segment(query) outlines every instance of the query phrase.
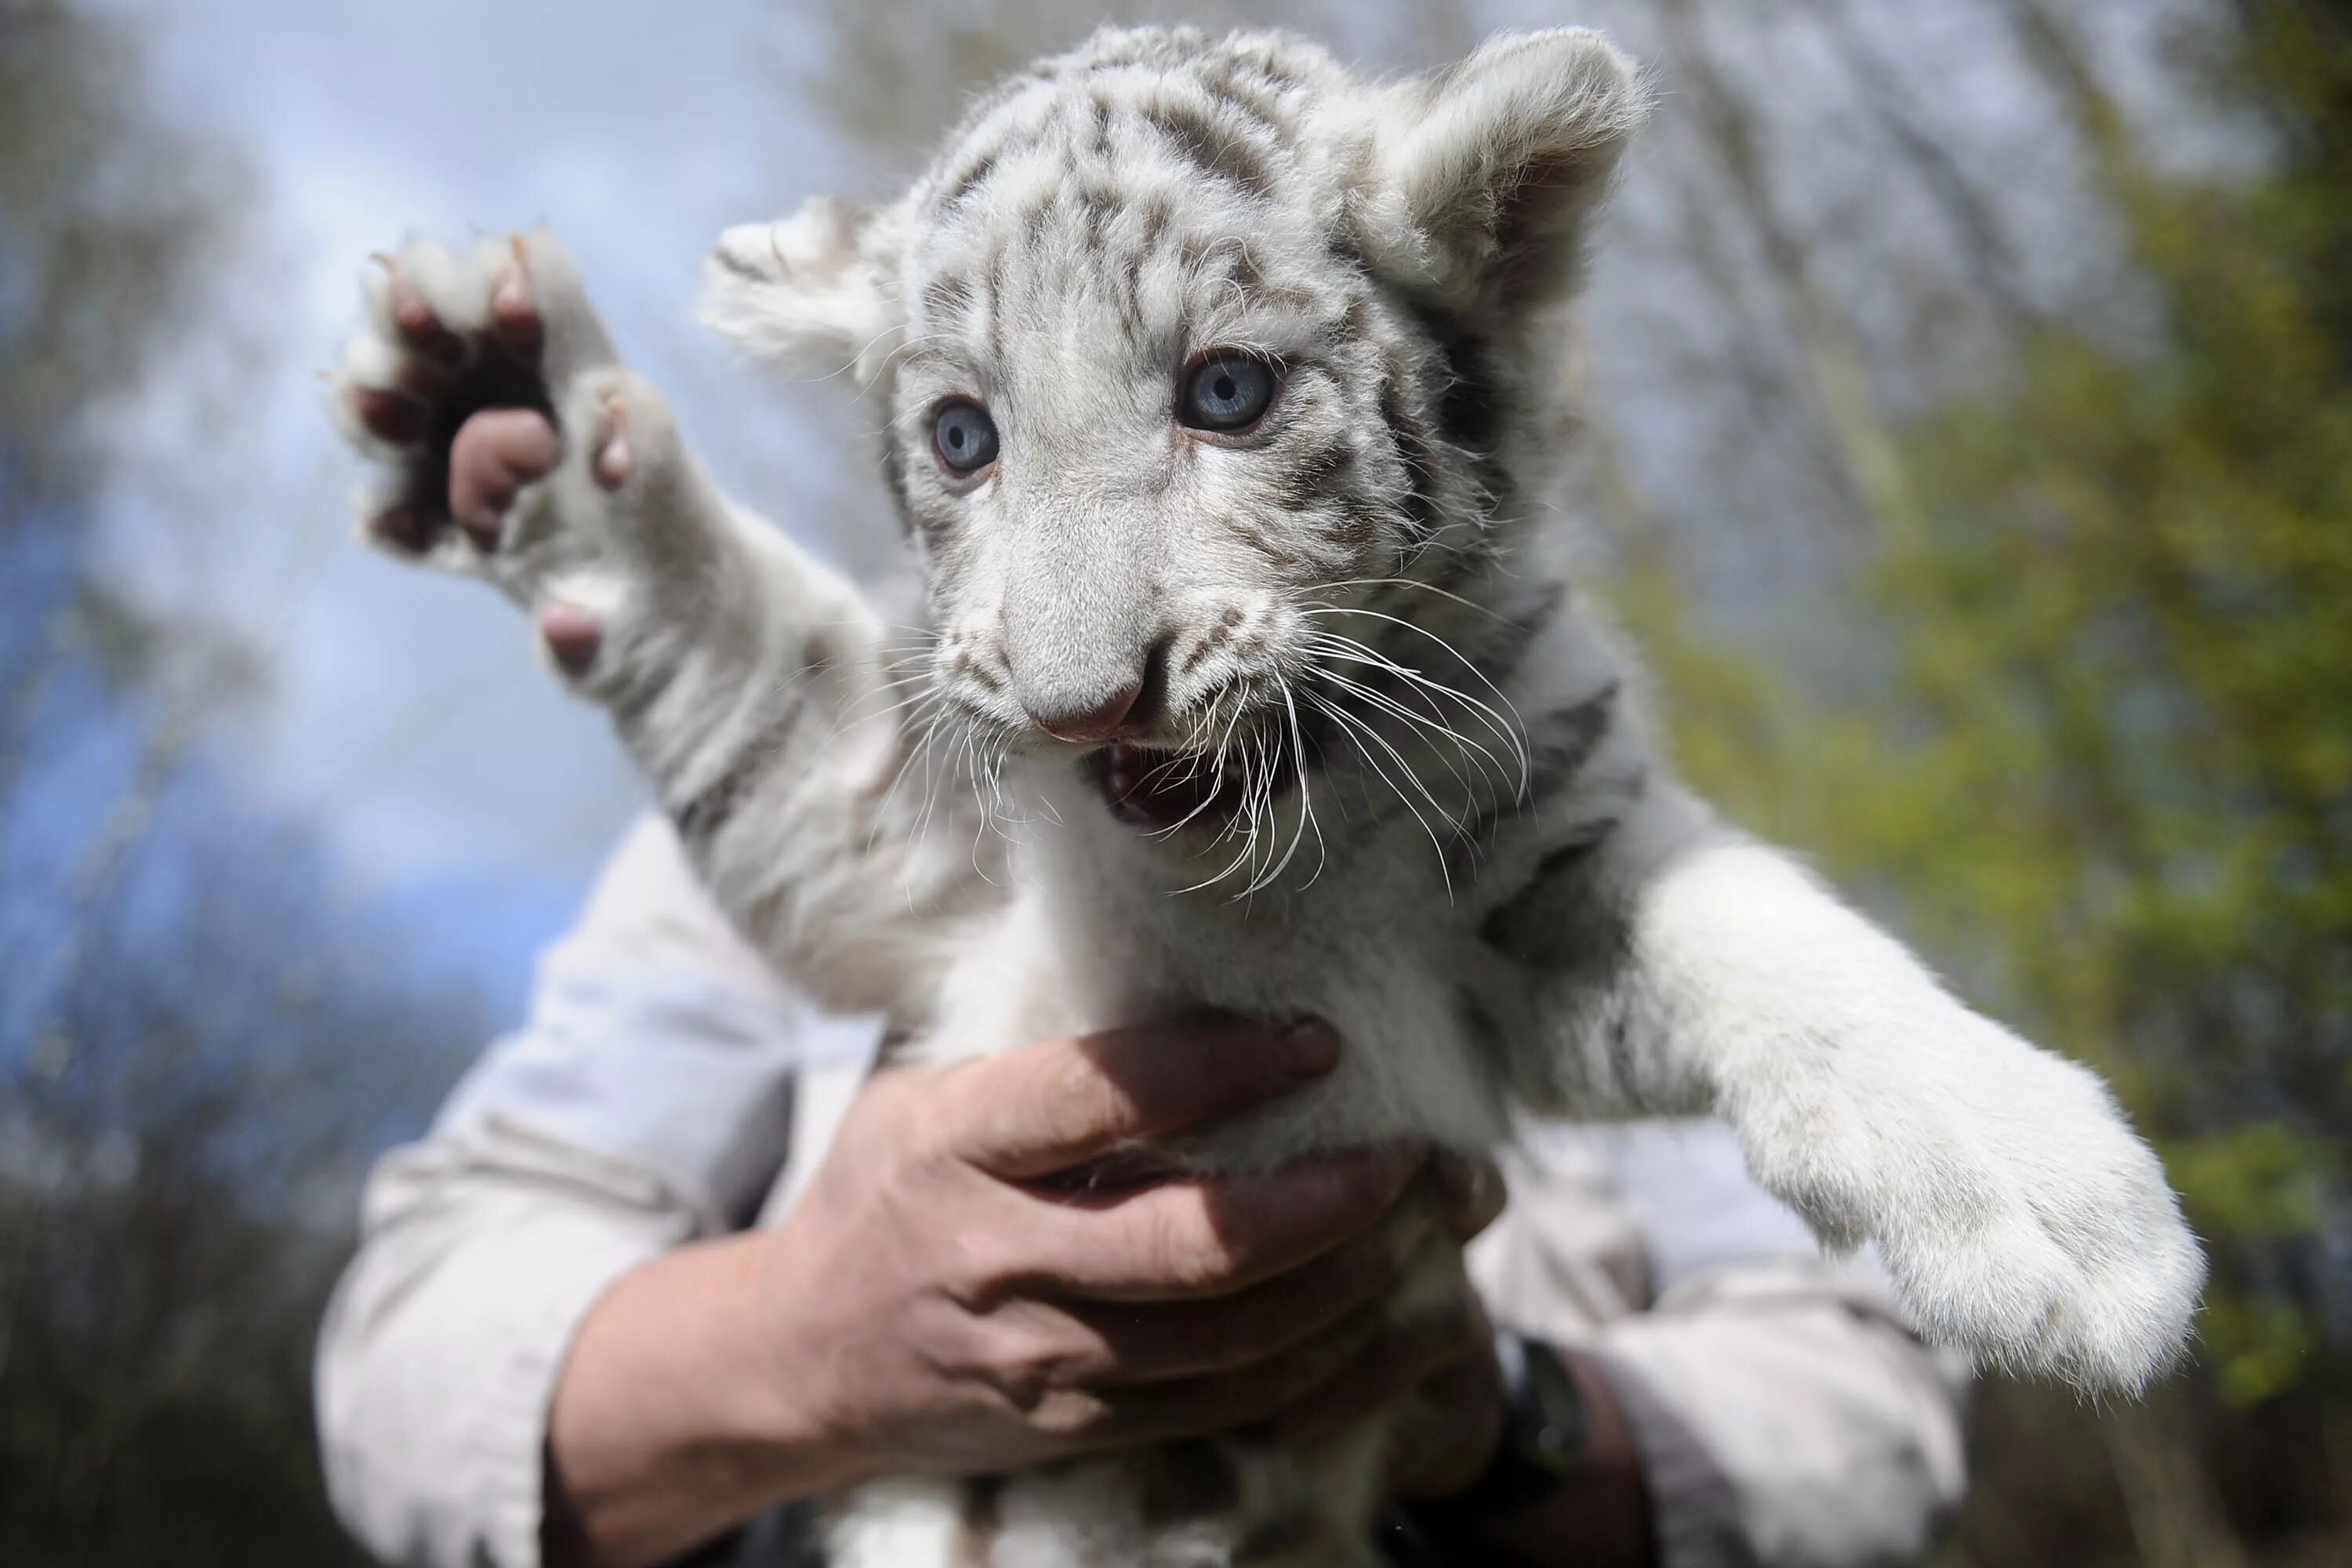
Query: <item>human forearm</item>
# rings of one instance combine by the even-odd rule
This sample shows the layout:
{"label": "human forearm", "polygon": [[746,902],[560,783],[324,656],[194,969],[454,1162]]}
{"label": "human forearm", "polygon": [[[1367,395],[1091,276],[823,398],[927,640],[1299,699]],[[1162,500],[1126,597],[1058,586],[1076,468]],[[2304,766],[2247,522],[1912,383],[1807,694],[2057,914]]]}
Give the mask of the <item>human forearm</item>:
{"label": "human forearm", "polygon": [[844,1486],[860,1479],[859,1461],[846,1446],[831,1439],[815,1412],[795,1401],[793,1380],[746,1374],[772,1356],[772,1327],[760,1321],[757,1237],[743,1235],[688,1245],[655,1258],[618,1281],[584,1321],[559,1380],[550,1413],[542,1545],[548,1568],[635,1568],[667,1560],[780,1502]]}
{"label": "human forearm", "polygon": [[1318,1414],[1359,1396],[1377,1407],[1419,1382],[1475,1329],[1471,1309],[1394,1326],[1381,1307],[1409,1261],[1491,1219],[1496,1192],[1407,1145],[1307,1162],[1274,1173],[1162,1182],[1076,1203],[1049,1179],[1131,1142],[1251,1104],[1326,1071],[1339,1051],[1328,1033],[1221,1025],[1095,1037],[960,1067],[887,1071],[861,1093],[812,1184],[780,1227],[684,1247],[625,1277],[587,1316],[551,1403],[544,1538],[550,1562],[631,1567],[667,1559],[788,1498],[838,1491],[869,1475],[986,1473]]}

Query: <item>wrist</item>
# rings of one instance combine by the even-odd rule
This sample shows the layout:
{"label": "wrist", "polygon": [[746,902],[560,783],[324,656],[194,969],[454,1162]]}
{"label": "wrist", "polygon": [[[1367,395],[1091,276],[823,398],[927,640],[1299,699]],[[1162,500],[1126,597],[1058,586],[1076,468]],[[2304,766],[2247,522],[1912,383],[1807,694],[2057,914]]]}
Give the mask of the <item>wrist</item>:
{"label": "wrist", "polygon": [[772,1315],[778,1308],[757,1232],[672,1248],[624,1277],[590,1310],[564,1362],[550,1407],[546,1457],[547,1537],[569,1534],[583,1547],[574,1560],[622,1567],[664,1561],[781,1502],[847,1485],[858,1479],[816,1410],[814,1378],[791,1376]]}

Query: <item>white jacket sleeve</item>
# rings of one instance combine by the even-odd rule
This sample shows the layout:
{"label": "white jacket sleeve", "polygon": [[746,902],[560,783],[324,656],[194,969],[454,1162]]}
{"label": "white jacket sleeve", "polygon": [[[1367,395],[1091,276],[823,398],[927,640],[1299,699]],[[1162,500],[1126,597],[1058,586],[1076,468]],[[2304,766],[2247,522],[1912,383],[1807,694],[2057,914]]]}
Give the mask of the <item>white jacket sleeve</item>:
{"label": "white jacket sleeve", "polygon": [[1473,1252],[1474,1273],[1498,1319],[1525,1332],[1591,1353],[1622,1403],[1643,1460],[1663,1568],[1853,1568],[1925,1559],[1965,1491],[1964,1368],[1922,1344],[1906,1327],[1885,1279],[1867,1259],[1828,1260],[1796,1217],[1749,1181],[1727,1130],[1712,1123],[1650,1123],[1607,1129],[1534,1131],[1506,1163],[1512,1204]]}
{"label": "white jacket sleeve", "polygon": [[869,1053],[874,1031],[814,1014],[745,948],[699,892],[667,826],[648,820],[614,854],[574,930],[543,956],[528,1025],[494,1046],[461,1083],[425,1139],[384,1156],[365,1191],[360,1248],[342,1279],[322,1330],[317,1362],[318,1419],[330,1492],[344,1522],[383,1559],[432,1568],[531,1568],[538,1562],[543,1441],[553,1384],[576,1329],[600,1294],[625,1271],[685,1239],[748,1224],[774,1181],[790,1144],[795,1084],[806,1068]]}

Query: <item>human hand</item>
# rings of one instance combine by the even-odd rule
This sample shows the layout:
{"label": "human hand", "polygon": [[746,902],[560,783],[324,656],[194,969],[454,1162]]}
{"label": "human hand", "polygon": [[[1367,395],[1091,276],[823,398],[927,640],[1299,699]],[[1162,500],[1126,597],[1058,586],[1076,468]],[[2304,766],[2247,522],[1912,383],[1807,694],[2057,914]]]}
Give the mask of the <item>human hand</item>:
{"label": "human hand", "polygon": [[1123,1147],[1225,1118],[1314,1080],[1336,1061],[1339,1045],[1326,1027],[1215,1023],[1119,1031],[964,1064],[886,1072],[860,1096],[806,1196],[772,1239],[759,1287],[771,1324],[766,1373],[861,1472],[992,1470],[1276,1420],[1317,1428],[1385,1404],[1460,1353],[1475,1315],[1469,1307],[1391,1331],[1381,1305],[1407,1259],[1442,1231],[1483,1226],[1492,1187],[1431,1163],[1416,1145],[1320,1159],[1271,1173],[1091,1191],[1068,1178]]}
{"label": "human hand", "polygon": [[[624,1277],[589,1313],[564,1363],[550,1415],[546,1547],[550,1563],[622,1565],[659,1563],[767,1507],[893,1472],[1000,1470],[1103,1449],[1270,1422],[1296,1434],[1339,1425],[1402,1395],[1484,1341],[1483,1322],[1458,1276],[1458,1244],[1500,1208],[1500,1184],[1461,1163],[1405,1146],[1318,1160],[1265,1175],[1091,1190],[1076,1178],[1134,1142],[1210,1122],[1308,1085],[1336,1063],[1339,1044],[1326,1029],[1219,1023],[1114,1032],[962,1064],[886,1071],[859,1095],[806,1194],[782,1226],[677,1247]],[[1384,1303],[1408,1260],[1435,1246],[1456,1274],[1455,1305],[1391,1330]]]}

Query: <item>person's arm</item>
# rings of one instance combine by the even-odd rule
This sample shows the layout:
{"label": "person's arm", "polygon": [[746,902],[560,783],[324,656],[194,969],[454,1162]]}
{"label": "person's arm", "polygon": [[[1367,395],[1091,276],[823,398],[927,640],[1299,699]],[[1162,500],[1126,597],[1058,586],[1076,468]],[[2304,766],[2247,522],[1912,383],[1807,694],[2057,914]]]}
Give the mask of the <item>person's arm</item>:
{"label": "person's arm", "polygon": [[361,1243],[329,1310],[317,1352],[318,1416],[327,1482],[344,1522],[382,1558],[410,1563],[528,1565],[538,1558],[545,1416],[558,1369],[578,1325],[613,1281],[685,1240],[745,1224],[772,1182],[788,1143],[795,1085],[813,1057],[841,1056],[846,1072],[871,1048],[871,1032],[814,1015],[772,980],[699,895],[667,827],[648,821],[624,841],[572,932],[545,954],[527,1026],[494,1047],[457,1088],[428,1136],[383,1158],[367,1186]]}
{"label": "person's arm", "polygon": [[1236,1112],[1321,1076],[1340,1048],[1325,1028],[1222,1023],[1129,1030],[1039,1046],[987,1061],[887,1071],[859,1097],[804,1198],[778,1228],[677,1249],[624,1278],[593,1311],[556,1389],[549,1441],[562,1562],[633,1567],[664,1561],[774,1504],[887,1474],[992,1472],[1265,1422],[1331,1407],[1335,1390],[1378,1405],[1414,1386],[1480,1332],[1465,1282],[1458,1316],[1391,1330],[1381,1304],[1410,1256],[1432,1245],[1454,1246],[1493,1216],[1492,1190],[1412,1147],[1362,1152],[1247,1177],[1181,1179],[1110,1191],[1051,1182],[1118,1149]]}
{"label": "person's arm", "polygon": [[[1492,1186],[1416,1179],[1417,1152],[1328,1162],[1271,1178],[1055,1199],[1028,1182],[1105,1147],[1302,1084],[1265,1029],[1192,1029],[1174,1051],[1080,1040],[929,1074],[892,1073],[865,1093],[785,1226],[741,1233],[772,1185],[789,1140],[794,1087],[825,1044],[854,1070],[871,1037],[798,1008],[699,896],[667,828],[646,825],[616,857],[576,931],[544,961],[530,1026],[485,1057],[423,1142],[385,1157],[370,1184],[362,1240],[320,1333],[318,1415],[330,1489],[346,1524],[383,1558],[434,1567],[655,1562],[775,1503],[884,1470],[975,1468],[1262,1416],[1373,1355],[1400,1389],[1458,1353],[1468,1314],[1433,1336],[1366,1342],[1365,1307],[1393,1279],[1398,1251],[1435,1228],[1468,1236],[1493,1215]],[[1310,1031],[1308,1069],[1336,1045]]]}

